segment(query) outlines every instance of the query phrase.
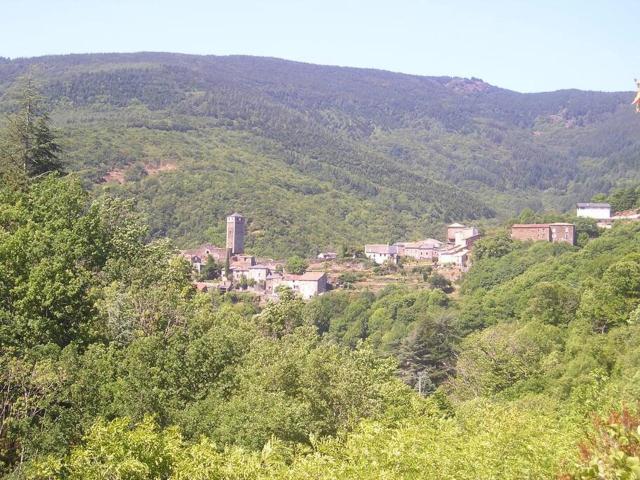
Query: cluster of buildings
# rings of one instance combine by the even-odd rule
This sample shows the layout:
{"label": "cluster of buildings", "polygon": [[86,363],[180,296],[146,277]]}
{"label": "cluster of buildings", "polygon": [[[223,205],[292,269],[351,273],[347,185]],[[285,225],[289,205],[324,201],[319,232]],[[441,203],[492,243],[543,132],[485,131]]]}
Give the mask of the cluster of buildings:
{"label": "cluster of buildings", "polygon": [[453,265],[465,270],[469,265],[469,253],[474,243],[480,236],[478,229],[458,223],[447,226],[447,241],[444,242],[431,238],[415,242],[397,242],[392,245],[386,244],[365,244],[365,256],[377,264],[383,264],[387,262],[397,263],[400,257],[412,258],[416,260],[424,260],[436,262],[440,265]]}
{"label": "cluster of buildings", "polygon": [[[215,282],[197,282],[197,286],[201,291],[216,288],[225,291],[235,284],[249,289],[262,296],[277,297],[279,287],[288,287],[306,299],[328,291],[327,273],[319,271],[310,271],[296,275],[285,272],[282,264],[269,259],[260,259],[244,253],[244,243],[246,228],[245,217],[235,212],[226,219],[226,247],[217,247],[211,244],[205,244],[195,249],[181,251],[181,255],[190,263],[195,271],[200,273],[207,262],[213,260],[223,269],[221,281]],[[455,223],[447,226],[446,242],[431,238],[413,242],[397,242],[393,244],[366,244],[364,250],[365,256],[377,264],[392,263],[396,265],[401,257],[456,267],[463,271],[469,269],[471,248],[481,235],[476,227]],[[576,228],[573,223],[554,223],[514,224],[511,228],[511,238],[522,241],[539,241],[576,244]],[[620,212],[612,217],[610,204],[605,203],[577,203],[576,217],[597,219],[600,228],[611,228],[612,222],[619,219],[640,220],[639,211]],[[324,252],[318,255],[319,260],[332,260],[338,257],[335,252]]]}
{"label": "cluster of buildings", "polygon": [[[542,224],[514,224],[511,228],[511,236],[514,240],[529,241],[564,242],[575,245],[576,241],[576,228],[574,224],[570,223],[546,223]],[[598,227],[607,229],[611,228],[614,221],[619,220],[633,220],[640,221],[640,213],[636,211],[619,212],[612,216],[611,213],[611,205],[607,203],[577,203],[576,210],[576,217],[595,219]]]}
{"label": "cluster of buildings", "polygon": [[195,285],[201,290],[208,290],[215,288],[225,291],[233,284],[243,284],[258,294],[277,297],[278,287],[287,287],[300,294],[303,298],[307,299],[327,291],[327,277],[325,272],[306,272],[301,275],[294,275],[283,272],[282,264],[269,259],[257,259],[252,255],[244,254],[244,241],[246,229],[246,223],[244,217],[236,212],[227,217],[226,240],[226,248],[219,247],[209,244],[205,244],[195,249],[181,251],[181,256],[187,260],[195,271],[200,273],[207,262],[212,260],[224,267],[223,276],[223,281],[216,284],[209,282],[199,282]]}

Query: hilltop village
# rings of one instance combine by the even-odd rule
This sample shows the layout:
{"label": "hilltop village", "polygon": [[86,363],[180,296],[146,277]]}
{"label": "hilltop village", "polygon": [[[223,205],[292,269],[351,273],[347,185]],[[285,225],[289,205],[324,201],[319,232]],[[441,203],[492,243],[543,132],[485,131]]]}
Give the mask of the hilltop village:
{"label": "hilltop village", "polygon": [[[226,218],[226,247],[205,244],[193,249],[179,252],[192,266],[195,276],[201,280],[194,283],[200,291],[216,289],[223,293],[233,289],[251,292],[265,299],[276,299],[281,288],[288,288],[306,299],[319,295],[337,286],[345,286],[345,278],[358,277],[365,269],[363,262],[393,270],[403,259],[414,263],[432,268],[447,269],[447,277],[454,278],[470,266],[470,252],[475,241],[480,238],[479,229],[458,223],[449,225],[446,232],[446,242],[431,238],[413,242],[398,242],[392,245],[384,244],[366,244],[360,254],[353,254],[347,259],[338,259],[337,252],[321,252],[316,258],[306,261],[302,271],[289,272],[285,261],[257,257],[245,253],[246,220],[240,213],[233,213]],[[201,278],[210,262],[218,266],[213,273],[214,279]]]}
{"label": "hilltop village", "polygon": [[[262,300],[277,299],[281,288],[287,288],[306,299],[322,294],[333,288],[350,287],[355,281],[362,280],[371,266],[375,272],[387,274],[387,278],[366,284],[368,288],[382,287],[398,278],[393,276],[401,263],[411,265],[417,285],[434,271],[449,285],[471,267],[473,246],[483,236],[477,227],[454,222],[446,227],[445,241],[431,238],[415,241],[404,241],[391,244],[366,244],[361,251],[342,258],[335,252],[321,252],[315,259],[301,260],[303,264],[294,271],[288,271],[286,261],[258,257],[245,253],[246,220],[240,213],[233,213],[226,218],[226,247],[205,244],[195,249],[181,251],[180,255],[191,264],[197,289],[201,291],[219,291],[223,293],[232,290],[251,292]],[[510,228],[510,239],[521,241],[563,242],[576,245],[576,225],[572,223],[558,222],[554,223],[539,223],[513,224]],[[640,214],[636,211],[620,212],[612,216],[610,204],[603,203],[577,203],[576,214],[578,218],[596,219],[598,228],[609,229],[616,220],[640,220]]]}

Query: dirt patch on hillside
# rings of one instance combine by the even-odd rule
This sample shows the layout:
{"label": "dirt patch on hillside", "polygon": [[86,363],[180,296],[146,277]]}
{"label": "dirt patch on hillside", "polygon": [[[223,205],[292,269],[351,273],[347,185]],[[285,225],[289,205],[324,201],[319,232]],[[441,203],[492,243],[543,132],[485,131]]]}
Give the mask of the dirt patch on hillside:
{"label": "dirt patch on hillside", "polygon": [[124,171],[120,169],[115,169],[110,171],[104,176],[102,177],[102,181],[106,183],[116,183],[121,184],[125,183],[124,175]]}
{"label": "dirt patch on hillside", "polygon": [[177,169],[177,164],[170,162],[164,162],[166,163],[152,164],[145,164],[144,167],[148,175],[154,175],[162,172],[173,171]]}
{"label": "dirt patch on hillside", "polygon": [[158,163],[151,163],[140,165],[139,163],[130,165],[125,168],[117,168],[110,171],[101,178],[102,182],[107,183],[115,183],[122,184],[126,183],[126,179],[127,173],[131,173],[132,169],[143,169],[142,176],[146,175],[151,176],[164,172],[173,171],[177,169],[177,165],[172,162],[160,162]]}

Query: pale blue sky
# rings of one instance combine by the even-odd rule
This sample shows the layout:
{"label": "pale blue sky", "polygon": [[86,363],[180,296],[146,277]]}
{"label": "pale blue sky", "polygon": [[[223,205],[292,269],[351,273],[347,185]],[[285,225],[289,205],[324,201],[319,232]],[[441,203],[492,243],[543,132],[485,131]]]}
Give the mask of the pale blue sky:
{"label": "pale blue sky", "polygon": [[12,57],[92,52],[164,51],[216,55],[239,54],[271,56],[314,63],[377,68],[422,75],[476,76],[496,85],[520,91],[544,91],[565,88],[601,90],[633,90],[633,77],[640,76],[640,47],[638,43],[640,0],[385,0],[325,0],[319,1],[261,0],[0,0],[0,56]]}

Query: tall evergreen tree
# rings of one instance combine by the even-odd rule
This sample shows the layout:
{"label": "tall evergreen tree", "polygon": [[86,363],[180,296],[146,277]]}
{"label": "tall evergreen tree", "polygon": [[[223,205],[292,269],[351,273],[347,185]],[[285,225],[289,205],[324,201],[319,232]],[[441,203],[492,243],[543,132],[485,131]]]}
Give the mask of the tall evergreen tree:
{"label": "tall evergreen tree", "polygon": [[0,173],[3,177],[13,179],[25,179],[37,177],[52,171],[62,171],[62,166],[59,159],[60,147],[50,127],[50,118],[44,104],[43,98],[31,77],[25,77],[22,82],[19,100],[19,109],[7,117],[7,126],[0,138]]}
{"label": "tall evergreen tree", "polygon": [[415,386],[421,376],[422,392],[428,392],[444,381],[452,371],[454,347],[457,340],[457,333],[454,327],[453,320],[450,316],[444,314],[435,318],[428,317],[419,322],[413,330],[404,340],[401,345],[399,354],[400,374],[406,382]]}

